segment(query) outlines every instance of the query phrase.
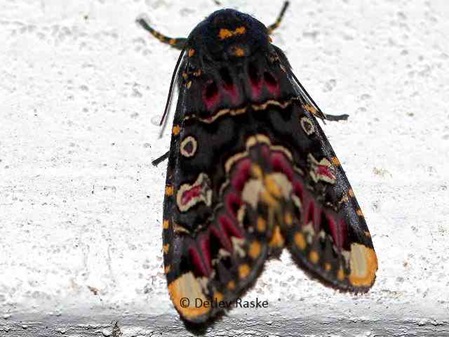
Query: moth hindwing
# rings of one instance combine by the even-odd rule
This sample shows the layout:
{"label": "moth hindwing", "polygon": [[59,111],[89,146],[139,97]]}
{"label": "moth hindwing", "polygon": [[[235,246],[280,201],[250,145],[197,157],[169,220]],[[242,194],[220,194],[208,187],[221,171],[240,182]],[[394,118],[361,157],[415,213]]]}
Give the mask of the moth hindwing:
{"label": "moth hindwing", "polygon": [[324,283],[341,290],[364,293],[373,285],[377,268],[377,259],[365,220],[341,165],[315,117],[339,120],[348,116],[325,116],[296,78],[284,53],[271,42],[270,35],[279,24],[288,4],[286,3],[275,24],[267,27],[253,17],[231,9],[218,10],[198,24],[187,39],[171,39],[157,32],[141,17],[137,22],[160,40],[182,50],[173,77],[165,114],[168,110],[173,86],[178,85],[179,95],[173,123],[171,144],[168,159],[163,218],[163,247],[165,270],[170,296],[176,309],[184,320],[202,324],[215,316],[223,307],[203,304],[208,302],[234,301],[255,282],[266,260],[286,247],[299,266]]}

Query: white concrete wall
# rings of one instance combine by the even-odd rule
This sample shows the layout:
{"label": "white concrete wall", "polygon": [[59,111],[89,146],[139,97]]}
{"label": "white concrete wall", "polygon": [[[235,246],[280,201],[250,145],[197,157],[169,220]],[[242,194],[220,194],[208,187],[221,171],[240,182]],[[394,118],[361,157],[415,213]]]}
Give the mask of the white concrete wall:
{"label": "white concrete wall", "polygon": [[[150,37],[133,22],[138,14],[146,13],[160,30],[172,36],[185,36],[204,17],[218,8],[211,0],[172,1],[164,0],[0,0],[0,336],[121,336],[113,326],[117,320],[123,336],[187,335],[169,300],[162,267],[161,218],[165,164],[153,168],[149,162],[169,149],[169,135],[158,140],[159,120],[178,53]],[[449,2],[445,0],[336,0],[328,1],[294,1],[281,28],[274,34],[274,42],[285,50],[300,80],[327,114],[350,113],[350,119],[343,123],[328,123],[324,127],[350,179],[369,224],[380,263],[376,284],[368,294],[357,296],[341,294],[307,278],[284,253],[279,261],[271,261],[255,286],[244,298],[269,300],[269,309],[235,309],[209,329],[209,335],[287,336],[308,335],[449,335],[449,189],[449,112]],[[224,5],[251,13],[267,24],[272,23],[283,1],[222,1]]]}

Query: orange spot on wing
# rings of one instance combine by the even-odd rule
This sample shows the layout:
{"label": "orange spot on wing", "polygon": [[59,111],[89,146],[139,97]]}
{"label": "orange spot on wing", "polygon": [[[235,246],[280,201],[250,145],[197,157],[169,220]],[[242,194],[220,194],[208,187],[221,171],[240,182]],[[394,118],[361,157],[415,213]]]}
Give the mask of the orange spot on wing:
{"label": "orange spot on wing", "polygon": [[168,229],[169,228],[169,224],[170,224],[168,220],[164,220],[163,223],[163,229]]}
{"label": "orange spot on wing", "polygon": [[250,271],[250,266],[249,268],[248,264],[241,264],[238,269],[239,277],[242,279],[246,278],[249,275]]}
{"label": "orange spot on wing", "polygon": [[341,164],[338,158],[334,156],[331,160],[333,165],[338,166],[342,165]]}
{"label": "orange spot on wing", "polygon": [[289,212],[287,212],[284,216],[284,221],[286,225],[291,226],[293,222],[293,218],[291,213]]}
{"label": "orange spot on wing", "polygon": [[[189,272],[179,277],[168,285],[170,296],[175,307],[182,316],[190,320],[201,319],[201,316],[205,316],[211,311],[211,306],[201,305],[198,306],[196,302],[203,303],[208,300],[203,293],[199,278],[195,278],[193,274]],[[198,299],[202,301],[195,301]]]}
{"label": "orange spot on wing", "polygon": [[284,239],[281,234],[279,226],[276,226],[274,229],[272,237],[269,244],[272,247],[282,247],[284,244]]}
{"label": "orange spot on wing", "polygon": [[297,247],[303,250],[306,248],[306,241],[303,233],[302,233],[299,232],[294,235],[294,241]]}
{"label": "orange spot on wing", "polygon": [[173,187],[171,186],[166,186],[165,191],[165,195],[170,196],[174,195],[173,194]]}
{"label": "orange spot on wing", "polygon": [[224,297],[222,293],[217,291],[217,292],[214,293],[214,300],[218,301],[218,302],[222,301]]}
{"label": "orange spot on wing", "polygon": [[257,241],[255,241],[250,244],[248,255],[253,259],[255,259],[260,255],[261,251],[261,244]]}
{"label": "orange spot on wing", "polygon": [[349,276],[349,280],[352,285],[357,286],[363,287],[367,287],[371,286],[374,282],[375,278],[375,274],[377,270],[378,266],[377,257],[375,251],[371,248],[369,248],[361,244],[351,244],[350,262],[351,272]]}
{"label": "orange spot on wing", "polygon": [[258,217],[257,222],[257,231],[260,232],[264,232],[266,229],[266,222],[263,217]]}
{"label": "orange spot on wing", "polygon": [[306,110],[310,113],[315,115],[317,112],[317,111],[313,106],[309,104],[305,104],[304,106],[305,110]]}
{"label": "orange spot on wing", "polygon": [[315,251],[312,250],[309,255],[309,259],[312,263],[316,264],[319,260],[319,254]]}
{"label": "orange spot on wing", "polygon": [[172,134],[175,136],[179,134],[181,130],[181,127],[179,125],[175,125],[174,127],[173,125]]}
{"label": "orange spot on wing", "polygon": [[342,268],[340,268],[337,273],[337,279],[341,281],[344,279],[344,272]]}

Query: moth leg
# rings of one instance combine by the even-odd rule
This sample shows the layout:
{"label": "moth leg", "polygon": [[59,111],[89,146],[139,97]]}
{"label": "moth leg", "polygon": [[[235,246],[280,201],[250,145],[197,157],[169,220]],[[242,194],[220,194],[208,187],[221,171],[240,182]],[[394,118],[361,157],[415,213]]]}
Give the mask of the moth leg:
{"label": "moth leg", "polygon": [[285,1],[281,11],[276,20],[275,23],[268,26],[268,34],[272,34],[275,29],[278,28],[289,5],[289,1]]}
{"label": "moth leg", "polygon": [[172,47],[176,49],[181,50],[183,49],[186,43],[187,39],[185,38],[174,38],[168,37],[162,34],[150,26],[146,17],[140,16],[142,17],[137,18],[136,22],[156,38],[163,43],[168,44]]}
{"label": "moth leg", "polygon": [[324,114],[324,118],[329,121],[338,121],[347,120],[349,116],[348,114],[336,115],[334,115]]}
{"label": "moth leg", "polygon": [[155,166],[156,166],[165,160],[169,157],[169,151],[166,152],[166,153],[156,159],[152,161],[152,165]]}

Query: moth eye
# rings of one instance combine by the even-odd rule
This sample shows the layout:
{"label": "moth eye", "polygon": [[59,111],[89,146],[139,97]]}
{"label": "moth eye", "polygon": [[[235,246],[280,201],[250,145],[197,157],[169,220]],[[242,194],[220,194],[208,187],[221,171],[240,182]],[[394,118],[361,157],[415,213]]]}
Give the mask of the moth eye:
{"label": "moth eye", "polygon": [[224,83],[224,87],[227,88],[229,88],[233,86],[233,80],[230,73],[228,68],[222,67],[219,72],[222,79]]}
{"label": "moth eye", "polygon": [[271,73],[267,72],[265,72],[264,75],[264,79],[267,85],[270,89],[275,89],[277,87],[278,83],[277,81]]}

